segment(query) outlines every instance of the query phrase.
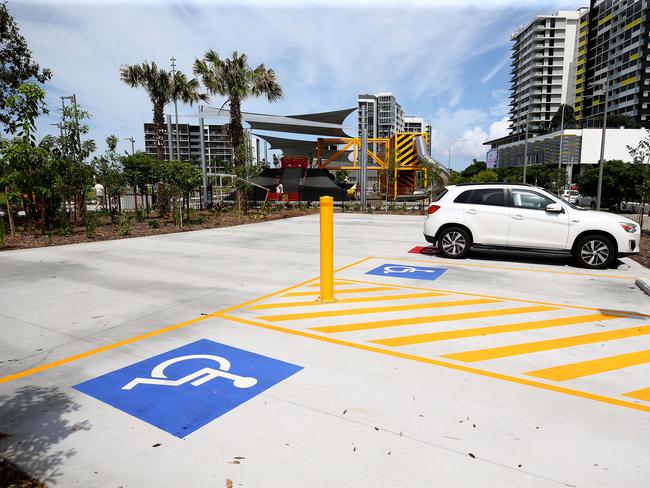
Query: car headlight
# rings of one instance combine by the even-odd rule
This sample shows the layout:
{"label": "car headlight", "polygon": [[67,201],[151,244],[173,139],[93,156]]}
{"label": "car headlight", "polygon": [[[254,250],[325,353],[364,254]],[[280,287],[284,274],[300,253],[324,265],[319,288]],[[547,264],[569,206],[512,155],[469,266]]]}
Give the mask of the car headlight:
{"label": "car headlight", "polygon": [[623,229],[624,230],[629,233],[635,233],[638,227],[638,225],[633,223],[625,222],[619,222],[619,224]]}

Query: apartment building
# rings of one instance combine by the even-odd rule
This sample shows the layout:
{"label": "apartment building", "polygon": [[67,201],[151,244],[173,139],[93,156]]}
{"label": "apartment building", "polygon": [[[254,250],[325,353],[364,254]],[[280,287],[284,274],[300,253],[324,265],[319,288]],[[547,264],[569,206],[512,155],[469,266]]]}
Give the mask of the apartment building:
{"label": "apartment building", "polygon": [[[226,133],[223,125],[204,125],[204,138],[205,144],[207,173],[220,173],[232,160],[232,149],[229,137]],[[180,143],[177,147],[176,133],[174,124],[172,131],[173,160],[177,157],[177,148],[180,147],[180,159],[184,161],[190,161],[199,165],[201,161],[200,125],[179,124],[178,129]],[[144,123],[144,131],[145,153],[157,155],[155,132],[153,123]],[[169,142],[167,136],[167,130],[165,126],[165,133],[164,154],[165,160],[169,160]]]}
{"label": "apartment building", "polygon": [[358,96],[358,133],[361,134],[362,128],[362,107],[366,107],[366,114],[368,133],[368,138],[388,138],[397,132],[404,132],[404,113],[401,106],[391,92],[383,92],[376,94],[362,94]]}
{"label": "apartment building", "polygon": [[428,135],[427,144],[427,149],[430,155],[431,151],[431,147],[432,127],[430,123],[422,117],[406,116],[404,118],[404,132],[426,133]]}
{"label": "apartment building", "polygon": [[527,122],[530,131],[537,132],[545,130],[557,109],[575,93],[576,73],[576,51],[580,11],[559,11],[551,15],[538,15],[529,24],[520,27],[512,34],[511,71],[511,87],[510,106],[511,134],[524,133]]}
{"label": "apartment building", "polygon": [[631,117],[643,126],[650,125],[650,4],[649,0],[592,0],[588,11],[580,17],[577,58],[575,110],[577,119],[587,126],[600,126],[605,108],[605,99],[603,86],[607,85],[608,97],[608,115],[623,115]]}

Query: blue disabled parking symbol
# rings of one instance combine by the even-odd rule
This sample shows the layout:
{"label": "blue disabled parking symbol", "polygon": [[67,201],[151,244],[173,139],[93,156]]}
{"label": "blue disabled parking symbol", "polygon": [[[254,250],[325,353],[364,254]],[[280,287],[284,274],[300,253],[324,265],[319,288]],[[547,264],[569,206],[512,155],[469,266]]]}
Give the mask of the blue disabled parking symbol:
{"label": "blue disabled parking symbol", "polygon": [[384,264],[365,273],[366,274],[404,278],[434,281],[445,272],[447,268],[441,268],[418,266],[399,264]]}
{"label": "blue disabled parking symbol", "polygon": [[301,370],[299,366],[244,350],[203,339],[73,386],[78,390],[157,427],[177,437],[182,438]]}

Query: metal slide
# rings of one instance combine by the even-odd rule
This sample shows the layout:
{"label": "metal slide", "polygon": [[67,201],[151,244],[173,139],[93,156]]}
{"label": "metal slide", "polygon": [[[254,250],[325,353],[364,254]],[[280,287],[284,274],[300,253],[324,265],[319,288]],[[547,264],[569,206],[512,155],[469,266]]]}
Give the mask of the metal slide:
{"label": "metal slide", "polygon": [[442,179],[442,184],[446,186],[449,182],[449,172],[445,167],[435,160],[428,154],[425,141],[422,136],[415,136],[414,139],[417,155],[419,160],[423,165],[433,167],[437,166],[440,170],[440,175]]}

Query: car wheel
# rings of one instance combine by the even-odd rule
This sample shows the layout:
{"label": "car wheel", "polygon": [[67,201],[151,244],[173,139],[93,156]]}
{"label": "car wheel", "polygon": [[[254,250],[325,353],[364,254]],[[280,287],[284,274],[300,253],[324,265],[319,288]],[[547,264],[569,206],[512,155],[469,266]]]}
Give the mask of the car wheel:
{"label": "car wheel", "polygon": [[599,235],[587,235],[578,241],[575,248],[575,258],[582,267],[594,269],[602,269],[607,267],[615,258],[615,248],[612,242],[609,238]]}
{"label": "car wheel", "polygon": [[465,258],[469,252],[471,244],[471,239],[467,231],[459,227],[450,227],[445,229],[440,233],[438,241],[438,247],[440,252],[444,257],[451,258]]}

